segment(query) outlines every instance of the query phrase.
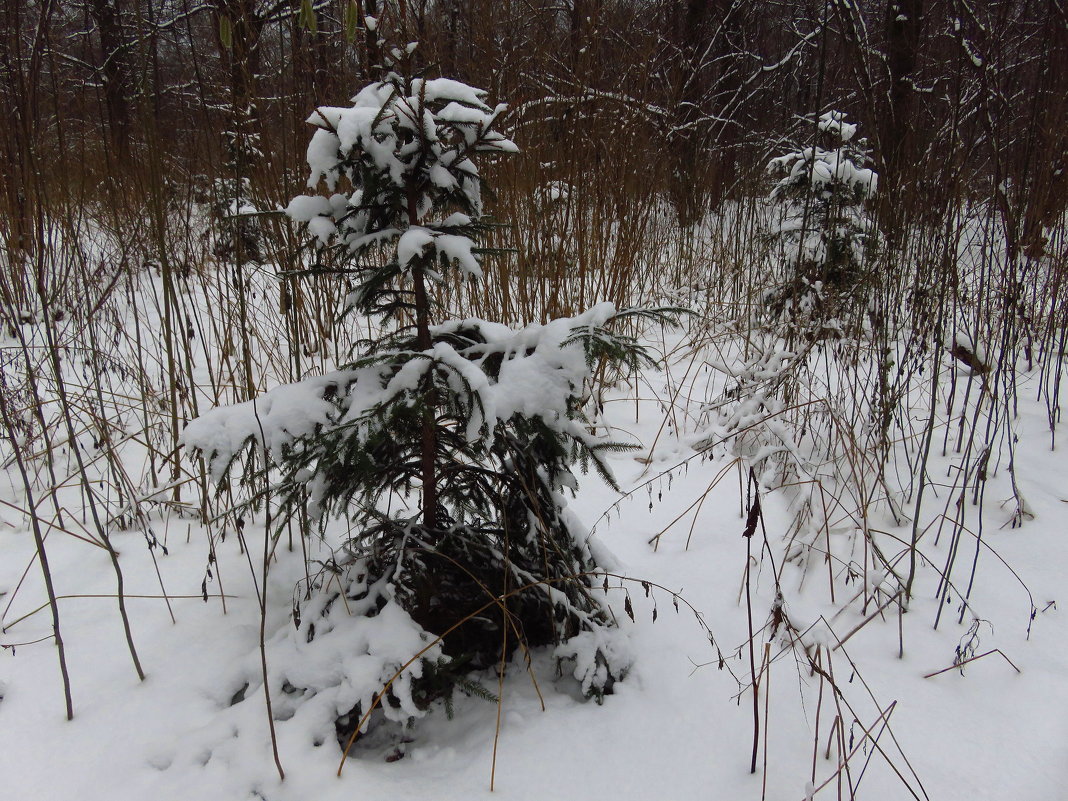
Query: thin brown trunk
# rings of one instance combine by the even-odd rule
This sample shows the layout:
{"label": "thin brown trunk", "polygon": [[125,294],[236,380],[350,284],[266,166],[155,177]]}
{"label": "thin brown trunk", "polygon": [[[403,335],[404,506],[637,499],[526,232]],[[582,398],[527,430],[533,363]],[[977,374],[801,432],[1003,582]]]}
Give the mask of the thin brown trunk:
{"label": "thin brown trunk", "polygon": [[58,604],[44,542],[44,536],[42,532],[32,488],[32,483],[22,455],[20,444],[15,436],[13,422],[4,399],[0,394],[0,412],[20,475],[26,495],[26,507],[28,511],[38,559],[42,572],[52,618],[53,635],[57,650],[64,695],[66,716],[68,721],[73,718],[72,694],[64,644],[61,634]]}
{"label": "thin brown trunk", "polygon": [[[437,439],[435,401],[432,378],[428,378],[427,390],[424,397],[420,461],[421,471],[423,524],[429,533],[437,528],[437,496],[435,460]],[[424,274],[420,267],[412,266],[415,299],[417,331],[417,347],[424,352],[432,348],[429,315],[429,303]],[[408,196],[408,216],[410,225],[418,225],[417,194],[411,191]]]}

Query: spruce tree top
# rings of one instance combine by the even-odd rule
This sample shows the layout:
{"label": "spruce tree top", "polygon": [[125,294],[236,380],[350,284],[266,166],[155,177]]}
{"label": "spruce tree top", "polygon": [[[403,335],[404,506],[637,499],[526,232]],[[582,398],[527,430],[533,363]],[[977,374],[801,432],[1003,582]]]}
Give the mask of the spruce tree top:
{"label": "spruce tree top", "polygon": [[[506,108],[504,104],[491,108],[483,102],[487,93],[451,79],[407,78],[392,72],[383,81],[369,85],[354,97],[352,108],[320,107],[307,120],[317,128],[308,147],[309,186],[316,188],[322,180],[332,192],[347,183],[349,188],[330,197],[304,195],[293,200],[286,211],[293,220],[306,223],[321,246],[343,250],[349,265],[366,256],[370,259],[356,270],[361,286],[352,299],[357,309],[366,314],[389,314],[406,304],[403,296],[389,290],[388,285],[403,274],[417,270],[434,280],[441,275],[436,268],[455,267],[474,278],[482,276],[474,241],[484,227],[481,178],[473,157],[476,153],[514,153],[518,147],[494,128]],[[394,256],[382,264],[381,255]]]}
{"label": "spruce tree top", "polygon": [[871,224],[864,209],[865,202],[876,193],[878,175],[865,165],[870,159],[864,141],[855,139],[857,125],[847,122],[842,112],[830,111],[822,115],[815,124],[822,143],[800,148],[771,160],[768,165],[768,172],[779,177],[768,198],[782,207],[783,219],[772,226],[772,233],[784,239],[789,259],[796,264],[810,263],[820,265],[836,262],[848,262],[854,265],[862,260],[862,249]]}

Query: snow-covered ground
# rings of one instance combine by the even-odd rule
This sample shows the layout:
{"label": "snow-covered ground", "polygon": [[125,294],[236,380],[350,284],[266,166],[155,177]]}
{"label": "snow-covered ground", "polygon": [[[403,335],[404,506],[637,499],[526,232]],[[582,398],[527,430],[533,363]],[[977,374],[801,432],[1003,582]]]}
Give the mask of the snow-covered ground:
{"label": "snow-covered ground", "polygon": [[[263,520],[250,520],[243,533],[251,561],[234,533],[215,544],[208,578],[209,532],[197,521],[163,510],[150,523],[163,548],[149,551],[139,530],[112,534],[124,572],[133,637],[148,678],[138,682],[116,610],[114,573],[106,550],[86,541],[78,486],[61,489],[67,530],[51,529],[46,539],[68,657],[75,716],[67,722],[46,598],[31,533],[18,509],[27,503],[12,467],[0,486],[0,604],[4,628],[0,644],[0,798],[102,801],[378,798],[468,800],[493,796],[515,799],[830,799],[1055,799],[1068,797],[1068,627],[1060,609],[1068,560],[1068,456],[1049,449],[1048,424],[1026,374],[1021,375],[1016,479],[1034,517],[1012,528],[1011,490],[1004,465],[987,482],[978,550],[977,508],[952,509],[955,454],[932,457],[920,552],[914,595],[906,613],[888,598],[863,604],[863,577],[852,577],[845,562],[826,563],[817,556],[783,562],[792,518],[788,489],[763,494],[764,525],[745,541],[744,477],[726,448],[696,457],[697,426],[681,422],[661,432],[667,407],[682,421],[690,410],[678,381],[704,392],[705,377],[687,368],[693,353],[682,348],[668,373],[647,373],[638,389],[621,390],[604,405],[618,438],[639,440],[647,450],[611,458],[624,498],[591,474],[584,477],[573,508],[617,558],[624,580],[613,579],[609,595],[635,655],[634,669],[601,706],[581,699],[573,679],[558,676],[548,653],[534,655],[537,688],[521,663],[510,666],[499,705],[470,696],[458,701],[451,721],[440,707],[399,740],[377,741],[354,748],[339,778],[340,749],[330,735],[317,747],[305,737],[300,708],[274,693],[283,782],[273,763],[260,675],[256,560],[263,547]],[[267,611],[268,660],[289,636],[295,585],[305,576],[300,545],[289,551],[283,539],[269,577]],[[952,592],[936,628],[937,585],[953,543],[951,526],[927,525],[939,514],[964,516],[953,581],[963,589],[977,552],[976,574],[962,624],[958,593]],[[912,525],[883,513],[870,521],[884,546],[911,538]],[[751,550],[752,657],[761,677],[754,711],[746,588],[747,545]],[[834,530],[833,554],[860,547],[849,530]],[[755,712],[759,720],[757,772],[750,774]],[[959,646],[980,659],[950,671]],[[682,514],[653,547],[648,541]],[[496,692],[497,676],[487,675],[481,683]],[[801,643],[824,673],[814,672]]]}

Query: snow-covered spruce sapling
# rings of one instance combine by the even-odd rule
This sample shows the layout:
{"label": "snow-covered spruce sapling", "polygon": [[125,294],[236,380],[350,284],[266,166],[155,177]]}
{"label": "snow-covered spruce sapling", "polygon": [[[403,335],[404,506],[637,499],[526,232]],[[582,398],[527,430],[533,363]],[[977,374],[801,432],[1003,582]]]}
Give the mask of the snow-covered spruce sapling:
{"label": "snow-covered spruce sapling", "polygon": [[869,314],[875,281],[869,266],[878,235],[865,207],[877,188],[877,174],[864,165],[870,160],[863,141],[856,140],[856,128],[840,112],[829,111],[815,121],[815,142],[771,160],[766,169],[776,179],[768,199],[768,236],[776,247],[769,265],[776,277],[765,290],[757,322],[746,320],[745,353],[742,363],[733,369],[734,381],[715,404],[717,428],[713,441],[730,441],[733,451],[753,467],[763,487],[792,486],[798,543],[824,529],[827,505],[818,498],[833,481],[841,490],[864,479],[852,470],[857,460],[838,457],[830,440],[821,439],[822,426],[811,421],[829,413],[839,420],[851,419],[853,412],[838,411],[842,396],[822,392],[822,379],[813,379],[811,353],[829,340],[859,333],[862,315]]}
{"label": "snow-covered spruce sapling", "polygon": [[841,332],[839,316],[864,287],[869,251],[875,242],[875,228],[865,206],[877,188],[877,174],[864,166],[870,159],[863,140],[855,140],[857,126],[846,121],[842,112],[828,111],[817,120],[817,137],[820,143],[798,149],[770,161],[767,171],[778,179],[768,199],[779,212],[768,233],[779,246],[786,273],[786,280],[765,294],[765,303],[772,320],[789,339],[801,336],[811,341]]}
{"label": "snow-covered spruce sapling", "polygon": [[[436,697],[448,697],[470,671],[502,664],[515,648],[553,645],[589,695],[600,698],[627,669],[629,658],[610,631],[614,618],[599,596],[597,550],[567,508],[566,494],[577,486],[572,464],[591,464],[611,482],[603,455],[626,447],[594,435],[581,411],[583,387],[603,360],[634,367],[650,359],[636,340],[609,329],[624,316],[670,317],[668,310],[619,311],[606,302],[572,318],[516,329],[479,319],[444,319],[434,291],[452,270],[474,281],[482,276],[480,238],[488,230],[476,157],[514,153],[517,147],[496,129],[506,106],[486,106],[484,92],[455,81],[393,75],[360,91],[350,108],[319,107],[308,120],[316,129],[308,149],[312,188],[323,182],[332,195],[299,196],[288,205],[288,216],[308,227],[316,272],[333,271],[352,283],[349,311],[374,319],[381,334],[338,372],[274,389],[254,402],[210,412],[187,427],[184,442],[206,454],[219,480],[249,441],[265,446],[281,475],[273,491],[283,509],[298,508],[304,497],[323,526],[331,518],[347,519],[351,532],[342,566],[343,605],[317,600],[298,625],[308,640],[337,627],[346,607],[376,620],[385,614],[409,620],[424,641],[443,640],[392,686],[385,713],[398,719],[418,716]],[[343,740],[402,659],[396,653],[338,709],[338,735]]]}

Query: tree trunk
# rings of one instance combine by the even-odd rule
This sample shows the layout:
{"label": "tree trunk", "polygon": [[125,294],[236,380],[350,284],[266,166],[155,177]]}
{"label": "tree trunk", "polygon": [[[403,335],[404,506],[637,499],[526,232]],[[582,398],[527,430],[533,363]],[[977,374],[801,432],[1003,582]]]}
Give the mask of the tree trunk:
{"label": "tree trunk", "polygon": [[446,0],[445,4],[444,15],[445,40],[442,57],[442,74],[452,76],[457,75],[458,45],[460,27],[461,7],[460,0]]}
{"label": "tree trunk", "polygon": [[[420,459],[423,524],[427,534],[432,537],[437,527],[436,447],[437,443],[436,418],[436,405],[432,377],[425,390]],[[413,276],[417,330],[417,347],[424,352],[432,348],[429,314],[430,304],[426,289],[424,272],[420,266],[414,264],[411,269]],[[409,192],[408,197],[408,211],[409,225],[414,226],[419,224],[417,205],[418,197],[416,192]]]}
{"label": "tree trunk", "polygon": [[367,16],[376,17],[378,10],[377,0],[362,0],[362,11],[360,25],[364,26],[365,47],[363,68],[366,81],[379,80],[381,67],[381,58],[380,49],[378,44],[379,34],[377,26],[373,29],[365,25]]}
{"label": "tree trunk", "polygon": [[216,0],[217,16],[227,19],[229,30],[229,42],[220,40],[221,55],[228,69],[232,107],[240,118],[240,124],[254,125],[257,115],[255,104],[256,96],[256,81],[260,65],[260,39],[264,22],[257,12],[255,0]]}
{"label": "tree trunk", "polygon": [[678,17],[681,26],[677,33],[682,56],[678,81],[673,151],[675,155],[671,178],[673,200],[680,225],[687,227],[697,222],[701,215],[701,205],[705,194],[697,168],[698,161],[701,157],[700,110],[706,88],[703,64],[705,60],[700,51],[710,10],[710,0],[685,0],[685,9]]}
{"label": "tree trunk", "polygon": [[108,119],[109,137],[118,160],[125,161],[129,151],[129,110],[127,96],[128,68],[126,46],[119,21],[116,0],[91,0],[90,11],[99,30],[101,53],[101,68]]}
{"label": "tree trunk", "polygon": [[888,0],[885,15],[889,80],[889,112],[884,116],[880,142],[883,165],[881,183],[888,195],[892,195],[906,183],[905,166],[910,163],[915,136],[915,126],[913,121],[915,92],[912,79],[917,65],[924,13],[923,0]]}

